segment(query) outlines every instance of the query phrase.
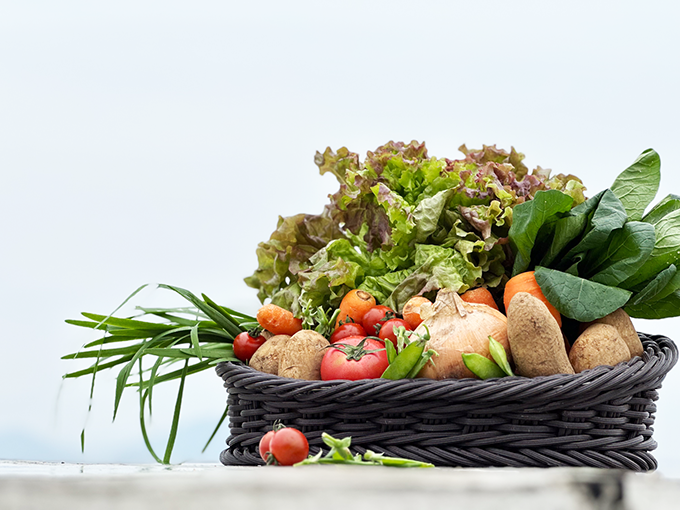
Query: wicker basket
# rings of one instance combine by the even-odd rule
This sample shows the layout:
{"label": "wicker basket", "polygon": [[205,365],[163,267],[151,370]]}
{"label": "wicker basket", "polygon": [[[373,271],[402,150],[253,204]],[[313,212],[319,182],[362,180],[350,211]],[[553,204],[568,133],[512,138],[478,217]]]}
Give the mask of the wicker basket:
{"label": "wicker basket", "polygon": [[529,467],[584,466],[648,471],[656,469],[657,462],[650,452],[657,447],[652,435],[658,388],[679,357],[677,347],[667,337],[639,334],[645,348],[644,355],[613,367],[600,367],[575,375],[559,375],[534,378],[512,377],[484,381],[471,379],[436,381],[424,379],[390,381],[379,379],[356,381],[304,381],[263,374],[240,364],[220,363],[216,372],[224,379],[227,390],[231,433],[220,459],[225,465],[257,465],[263,463],[258,452],[259,439],[277,420],[301,430],[308,438],[312,452],[319,451],[322,430],[338,438],[351,435],[353,450],[362,454],[366,449],[433,463],[437,466],[482,467]]}

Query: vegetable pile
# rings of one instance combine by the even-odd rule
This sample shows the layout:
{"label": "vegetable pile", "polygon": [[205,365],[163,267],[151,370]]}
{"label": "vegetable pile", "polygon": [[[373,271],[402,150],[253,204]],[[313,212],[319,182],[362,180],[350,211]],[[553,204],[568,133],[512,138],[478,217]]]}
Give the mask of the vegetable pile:
{"label": "vegetable pile", "polygon": [[[140,308],[140,316],[125,318],[84,313],[86,319],[68,323],[104,331],[106,335],[65,358],[97,358],[93,365],[64,377],[92,376],[92,389],[97,371],[119,366],[113,417],[126,387],[136,387],[140,396],[140,423],[147,447],[157,461],[168,463],[176,436],[185,377],[222,361],[241,362],[273,376],[310,380],[413,379],[528,377],[578,373],[602,365],[614,365],[642,355],[642,345],[629,317],[658,318],[680,316],[680,197],[671,194],[648,211],[660,183],[660,158],[652,149],[646,151],[606,189],[586,199],[582,182],[572,174],[552,176],[540,166],[529,172],[520,153],[489,146],[474,152],[462,146],[463,159],[430,158],[424,144],[391,142],[368,154],[364,161],[344,148],[315,155],[321,174],[331,172],[341,185],[321,214],[281,218],[270,239],[257,247],[258,269],[245,282],[256,289],[264,304],[253,318],[177,287],[161,286],[186,298],[192,307],[173,309]],[[163,459],[155,453],[146,435],[145,416],[150,413],[153,389],[158,382],[180,380],[173,424]],[[301,463],[327,463],[342,458],[346,461],[376,463],[380,453],[369,459],[342,456],[345,439],[326,438],[333,452]],[[178,361],[184,363],[181,370],[163,371]],[[308,456],[298,452],[293,464]]]}

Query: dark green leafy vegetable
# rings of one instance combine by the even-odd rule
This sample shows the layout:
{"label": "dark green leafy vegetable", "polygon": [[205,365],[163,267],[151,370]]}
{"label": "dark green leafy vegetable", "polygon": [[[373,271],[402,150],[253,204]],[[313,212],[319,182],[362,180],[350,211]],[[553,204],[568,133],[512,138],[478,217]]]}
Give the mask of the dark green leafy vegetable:
{"label": "dark green leafy vegetable", "polygon": [[514,276],[529,269],[531,265],[532,251],[540,229],[551,219],[556,217],[560,213],[566,213],[572,209],[573,201],[571,197],[559,191],[539,191],[532,201],[526,202],[515,207],[513,214],[513,224],[509,231],[509,235],[515,255],[515,259],[512,274]]}
{"label": "dark green leafy vegetable", "polygon": [[535,273],[536,280],[548,300],[552,304],[565,316],[583,322],[589,322],[609,314],[626,305],[632,293],[624,289],[605,285],[559,271],[542,267],[537,267]]}
{"label": "dark green leafy vegetable", "polygon": [[660,156],[652,149],[646,149],[635,162],[618,176],[611,187],[612,192],[620,199],[630,220],[635,221],[642,219],[645,210],[654,198],[658,190],[660,181]]}

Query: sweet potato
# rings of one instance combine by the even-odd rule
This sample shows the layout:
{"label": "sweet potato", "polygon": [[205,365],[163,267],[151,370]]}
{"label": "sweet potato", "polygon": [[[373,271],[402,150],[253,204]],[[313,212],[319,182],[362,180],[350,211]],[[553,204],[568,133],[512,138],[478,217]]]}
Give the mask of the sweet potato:
{"label": "sweet potato", "polygon": [[526,292],[517,292],[511,300],[507,309],[508,329],[508,339],[518,375],[532,377],[557,374],[562,373],[573,374],[574,370],[569,362],[562,333],[556,320],[547,307],[541,300]]}

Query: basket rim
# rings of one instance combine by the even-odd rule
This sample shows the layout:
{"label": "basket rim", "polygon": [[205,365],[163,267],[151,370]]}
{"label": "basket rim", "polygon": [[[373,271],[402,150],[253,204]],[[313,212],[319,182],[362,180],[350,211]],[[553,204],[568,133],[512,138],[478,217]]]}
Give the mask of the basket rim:
{"label": "basket rim", "polygon": [[417,393],[421,399],[424,390],[428,391],[428,398],[450,400],[483,402],[488,399],[498,403],[501,399],[510,402],[530,399],[531,408],[546,403],[546,409],[552,407],[550,403],[559,400],[556,407],[562,407],[571,400],[583,407],[585,393],[591,399],[597,394],[592,404],[607,400],[612,392],[620,395],[622,391],[632,394],[649,389],[658,388],[668,372],[678,361],[678,349],[673,341],[662,335],[650,335],[639,333],[645,349],[643,355],[614,366],[600,366],[575,374],[560,374],[530,378],[517,376],[483,380],[473,379],[455,379],[433,380],[424,378],[395,380],[380,379],[313,381],[294,379],[263,373],[243,364],[232,362],[220,362],[216,367],[217,375],[225,379],[225,386],[237,388],[247,387],[265,393],[284,393],[287,397],[309,399],[310,394],[319,399],[332,396],[332,400],[365,401],[371,398],[371,392],[379,393],[381,400],[403,401],[408,398],[410,392]]}

